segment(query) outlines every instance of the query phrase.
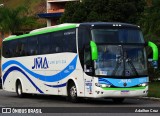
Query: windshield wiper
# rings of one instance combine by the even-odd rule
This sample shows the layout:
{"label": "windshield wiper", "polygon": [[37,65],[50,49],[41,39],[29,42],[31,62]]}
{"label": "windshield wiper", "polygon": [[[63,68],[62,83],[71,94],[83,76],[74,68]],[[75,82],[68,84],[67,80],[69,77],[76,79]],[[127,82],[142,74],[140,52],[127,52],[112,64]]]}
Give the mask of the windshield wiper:
{"label": "windshield wiper", "polygon": [[123,58],[120,56],[118,56],[118,60],[114,69],[112,73],[112,75],[115,75],[117,73],[118,69],[123,61]]}
{"label": "windshield wiper", "polygon": [[131,69],[136,75],[137,77],[138,75],[138,73],[134,65],[133,64],[132,60],[129,58],[127,58],[126,61],[129,65]]}
{"label": "windshield wiper", "polygon": [[117,61],[116,65],[112,73],[112,75],[115,75],[117,73],[118,69],[121,65],[121,64],[123,61],[123,54],[122,49],[123,49],[122,45],[118,45],[120,52],[120,54],[116,57]]}

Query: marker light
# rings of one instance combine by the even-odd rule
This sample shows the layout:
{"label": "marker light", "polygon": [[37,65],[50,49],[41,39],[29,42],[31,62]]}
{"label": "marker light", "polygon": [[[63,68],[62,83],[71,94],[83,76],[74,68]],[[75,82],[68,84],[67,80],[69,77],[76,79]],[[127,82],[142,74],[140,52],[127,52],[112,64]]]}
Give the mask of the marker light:
{"label": "marker light", "polygon": [[142,83],[137,86],[139,86],[143,87],[148,86],[148,83]]}

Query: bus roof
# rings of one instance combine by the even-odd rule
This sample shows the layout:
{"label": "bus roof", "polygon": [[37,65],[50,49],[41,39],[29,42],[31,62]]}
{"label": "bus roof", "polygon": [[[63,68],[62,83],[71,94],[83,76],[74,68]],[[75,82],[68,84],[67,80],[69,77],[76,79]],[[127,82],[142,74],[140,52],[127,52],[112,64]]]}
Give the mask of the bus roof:
{"label": "bus roof", "polygon": [[66,23],[54,26],[48,27],[37,29],[34,30],[27,34],[25,34],[17,36],[10,36],[4,39],[3,41],[7,41],[11,40],[18,39],[22,38],[36,35],[43,34],[51,32],[52,32],[68,29],[75,28],[81,26],[86,26],[90,28],[96,26],[106,26],[113,27],[111,26],[115,27],[117,26],[126,27],[130,27],[139,29],[140,27],[136,25],[126,23],[114,22],[88,22],[84,23],[76,24],[70,23]]}
{"label": "bus roof", "polygon": [[128,27],[136,28],[140,28],[140,26],[135,25],[127,23],[113,22],[88,22],[84,23],[80,23],[80,27],[81,26],[91,27],[89,28],[96,26],[102,26],[115,27],[119,26],[123,27],[127,27],[130,28]]}
{"label": "bus roof", "polygon": [[31,36],[42,34],[53,32],[67,29],[75,28],[79,25],[76,24],[75,24],[70,23],[64,24],[48,27],[42,28],[31,31],[30,33],[17,36],[14,35],[13,37],[12,35],[4,39],[3,41],[8,41],[16,39],[18,39]]}

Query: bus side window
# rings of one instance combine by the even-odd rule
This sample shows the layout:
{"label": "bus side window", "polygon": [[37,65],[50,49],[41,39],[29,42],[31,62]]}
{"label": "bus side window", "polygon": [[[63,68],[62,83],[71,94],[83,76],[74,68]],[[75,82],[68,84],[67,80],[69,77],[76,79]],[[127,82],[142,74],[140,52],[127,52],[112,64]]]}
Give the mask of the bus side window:
{"label": "bus side window", "polygon": [[51,33],[51,39],[52,43],[51,48],[52,49],[51,52],[54,53],[58,53],[63,52],[63,31],[61,31],[57,32]]}
{"label": "bus side window", "polygon": [[76,29],[70,29],[66,31],[64,31],[64,37],[63,41],[64,47],[63,45],[64,49],[63,47],[64,52],[71,52],[76,53],[77,52],[76,47]]}
{"label": "bus side window", "polygon": [[78,48],[80,60],[82,66],[84,69],[83,65],[84,67],[84,47],[85,45],[89,45],[90,43],[91,38],[90,40],[91,36],[90,29],[84,27],[80,27],[79,29],[78,27]]}
{"label": "bus side window", "polygon": [[39,45],[38,43],[39,49],[39,54],[49,54],[50,52],[51,44],[51,40],[50,35],[48,32],[47,34],[39,35],[38,37],[38,41]]}
{"label": "bus side window", "polygon": [[20,39],[19,50],[20,54],[19,52],[20,56],[27,56],[28,55],[27,50],[28,46],[27,45],[27,38],[22,38],[24,39]]}
{"label": "bus side window", "polygon": [[93,74],[93,63],[91,59],[91,51],[90,46],[85,46],[84,53],[84,72],[89,75],[92,76]]}
{"label": "bus side window", "polygon": [[18,44],[19,44],[18,40],[13,40],[10,44],[9,49],[10,47],[11,57],[18,57],[19,55],[19,51]]}
{"label": "bus side window", "polygon": [[28,52],[29,54],[27,55],[37,55],[38,53],[38,45],[37,36],[32,36],[34,37],[30,37],[28,40],[28,44],[29,42],[28,47]]}
{"label": "bus side window", "polygon": [[2,53],[4,54],[2,54],[4,57],[9,58],[11,53],[9,47],[10,42],[8,41],[4,42],[3,43],[3,49],[2,47],[3,52]]}
{"label": "bus side window", "polygon": [[55,48],[54,43],[54,33],[52,33],[50,34],[51,44],[50,51],[51,53],[55,53],[55,49],[54,46]]}

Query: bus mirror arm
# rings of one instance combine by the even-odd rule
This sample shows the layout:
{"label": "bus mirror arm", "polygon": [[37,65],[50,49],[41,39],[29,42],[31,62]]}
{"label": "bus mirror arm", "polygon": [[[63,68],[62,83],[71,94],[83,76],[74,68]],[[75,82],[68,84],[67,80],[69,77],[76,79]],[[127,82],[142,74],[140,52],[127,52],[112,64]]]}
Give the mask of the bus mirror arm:
{"label": "bus mirror arm", "polygon": [[91,52],[91,56],[92,60],[97,60],[98,58],[98,51],[96,43],[94,41],[90,41]]}
{"label": "bus mirror arm", "polygon": [[151,47],[153,52],[153,56],[152,63],[153,68],[157,69],[158,67],[158,49],[157,45],[150,41],[147,42],[149,43],[147,43],[149,47]]}

